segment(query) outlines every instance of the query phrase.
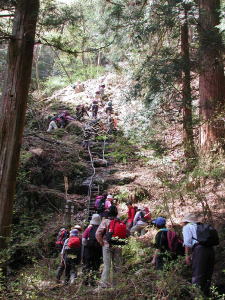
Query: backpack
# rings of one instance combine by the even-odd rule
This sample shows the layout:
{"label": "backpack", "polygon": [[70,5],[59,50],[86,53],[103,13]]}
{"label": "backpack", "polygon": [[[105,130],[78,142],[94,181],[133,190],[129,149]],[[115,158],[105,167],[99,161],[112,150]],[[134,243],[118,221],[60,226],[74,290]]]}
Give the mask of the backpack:
{"label": "backpack", "polygon": [[219,244],[219,239],[217,230],[212,227],[211,225],[207,224],[197,223],[197,239],[194,240],[197,240],[199,244],[208,247],[215,246]]}
{"label": "backpack", "polygon": [[107,242],[111,245],[125,245],[127,242],[126,238],[127,236],[127,231],[126,224],[118,219],[115,219],[110,221],[108,232],[106,234],[106,238]]}
{"label": "backpack", "polygon": [[63,245],[68,236],[68,232],[67,230],[63,230],[59,232],[57,238],[57,239],[55,244],[58,245]]}
{"label": "backpack", "polygon": [[69,244],[67,244],[70,249],[79,248],[81,247],[81,243],[80,238],[76,236],[73,236],[69,238],[68,243]]}
{"label": "backpack", "polygon": [[169,249],[173,254],[180,255],[184,256],[185,252],[185,248],[184,248],[182,240],[180,240],[176,232],[169,230],[167,231],[167,235],[168,247]]}
{"label": "backpack", "polygon": [[92,227],[89,232],[89,235],[87,241],[87,247],[101,247],[101,246],[98,242],[95,236],[97,230],[99,226],[100,225],[92,225]]}
{"label": "backpack", "polygon": [[97,211],[99,213],[101,213],[105,211],[105,199],[101,199],[98,204]]}

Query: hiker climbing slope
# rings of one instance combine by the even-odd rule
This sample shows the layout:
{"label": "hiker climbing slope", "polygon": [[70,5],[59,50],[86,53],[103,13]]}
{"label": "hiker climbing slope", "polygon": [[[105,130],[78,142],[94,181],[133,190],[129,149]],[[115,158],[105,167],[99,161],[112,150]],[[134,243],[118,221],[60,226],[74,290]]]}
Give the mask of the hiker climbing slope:
{"label": "hiker climbing slope", "polygon": [[113,280],[112,284],[115,285],[117,284],[118,273],[122,272],[121,271],[122,261],[122,249],[120,245],[112,245],[110,237],[116,236],[116,240],[124,240],[127,236],[126,225],[117,219],[117,213],[108,213],[108,218],[103,220],[98,228],[96,234],[96,238],[98,242],[102,245],[103,257],[103,262],[104,264],[100,282],[99,284],[99,288],[106,288],[111,286],[110,278],[110,274],[111,266],[113,266]]}
{"label": "hiker climbing slope", "polygon": [[77,268],[80,263],[81,259],[81,240],[79,237],[79,233],[77,229],[74,229],[70,231],[70,235],[68,239],[65,241],[61,254],[63,262],[64,260],[65,266],[65,284],[68,284],[70,281],[72,284],[77,276]]}

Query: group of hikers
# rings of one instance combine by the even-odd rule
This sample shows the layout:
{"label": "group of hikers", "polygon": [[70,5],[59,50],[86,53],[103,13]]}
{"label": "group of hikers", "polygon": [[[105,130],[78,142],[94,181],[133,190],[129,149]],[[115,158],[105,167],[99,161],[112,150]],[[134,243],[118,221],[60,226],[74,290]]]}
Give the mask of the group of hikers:
{"label": "group of hikers", "polygon": [[[131,202],[126,203],[128,208],[126,218],[118,218],[118,201],[110,194],[104,194],[96,197],[95,206],[95,212],[92,216],[90,223],[82,233],[82,229],[80,225],[73,226],[70,231],[63,228],[60,231],[57,238],[56,245],[61,251],[61,262],[57,271],[57,282],[59,282],[65,269],[65,284],[73,283],[77,277],[78,267],[82,261],[83,283],[87,285],[95,286],[97,278],[99,274],[100,267],[103,261],[103,268],[97,289],[106,288],[116,286],[123,263],[122,250],[123,246],[127,244],[130,236],[140,236],[146,233],[152,225],[157,229],[157,233],[155,237],[154,252],[151,263],[157,270],[161,270],[170,262],[176,260],[179,255],[185,256],[185,261],[187,265],[192,265],[192,283],[198,285],[207,297],[209,294],[215,259],[213,246],[218,245],[219,241],[217,232],[211,225],[205,224],[199,221],[195,214],[190,214],[184,217],[182,221],[183,231],[183,239],[172,229],[168,229],[166,225],[166,218],[161,216],[152,219],[151,214],[148,207],[137,207]],[[113,269],[113,275],[111,283],[110,274],[111,266]]]}
{"label": "group of hikers", "polygon": [[[71,116],[68,111],[63,111],[56,114],[52,117],[50,117],[50,122],[48,127],[47,132],[50,132],[55,129],[60,128],[65,128],[69,123],[69,122],[77,120],[78,121],[83,121],[86,116],[96,120],[98,117],[99,108],[102,107],[105,112],[107,119],[108,124],[113,124],[114,128],[117,126],[116,119],[112,117],[113,111],[113,105],[111,100],[107,101],[108,97],[105,93],[105,84],[101,84],[95,94],[95,95],[92,99],[90,105],[80,104],[76,106],[75,116]],[[85,90],[84,85],[80,82],[73,87],[77,93]]]}

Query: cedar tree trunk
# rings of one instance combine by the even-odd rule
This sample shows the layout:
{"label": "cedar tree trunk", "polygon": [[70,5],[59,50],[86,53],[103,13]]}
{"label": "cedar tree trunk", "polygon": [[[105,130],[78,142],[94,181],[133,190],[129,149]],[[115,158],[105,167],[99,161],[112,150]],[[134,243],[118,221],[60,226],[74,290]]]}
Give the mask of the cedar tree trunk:
{"label": "cedar tree trunk", "polygon": [[183,23],[181,26],[181,51],[183,62],[182,86],[182,95],[183,117],[183,134],[184,154],[187,160],[188,165],[190,165],[192,159],[196,157],[193,134],[192,113],[192,105],[191,84],[190,65],[189,42],[188,14],[188,9],[186,5],[184,5],[184,16]]}
{"label": "cedar tree trunk", "polygon": [[18,0],[14,20],[12,36],[9,44],[8,55],[8,67],[5,84],[1,101],[0,112],[0,249],[6,248],[7,244],[7,240],[10,235],[14,196],[15,192],[16,176],[18,165],[24,125],[29,86],[31,75],[33,53],[36,25],[39,7],[39,0]]}
{"label": "cedar tree trunk", "polygon": [[220,0],[199,0],[199,16],[200,20],[199,24],[200,46],[200,76],[199,81],[200,103],[200,117],[201,121],[200,134],[200,142],[202,153],[208,153],[213,150],[221,149],[224,145],[225,129],[223,120],[225,96],[225,83],[223,66],[222,55],[223,48],[222,43],[222,39],[218,29],[216,27],[219,23],[219,18]]}

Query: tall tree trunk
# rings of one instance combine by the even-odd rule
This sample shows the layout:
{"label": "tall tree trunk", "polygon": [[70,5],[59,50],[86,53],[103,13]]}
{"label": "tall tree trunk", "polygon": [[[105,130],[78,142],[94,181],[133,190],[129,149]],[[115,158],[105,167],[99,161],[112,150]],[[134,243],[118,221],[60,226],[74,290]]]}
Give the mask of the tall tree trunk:
{"label": "tall tree trunk", "polygon": [[204,153],[224,147],[224,142],[225,132],[224,121],[222,120],[221,113],[224,109],[225,99],[225,82],[222,57],[223,46],[222,45],[222,39],[218,29],[216,27],[219,23],[219,18],[220,0],[199,0],[199,16],[200,20],[199,24],[200,46],[200,77],[199,81],[200,101],[200,118],[202,122],[200,130],[200,137],[201,149]]}
{"label": "tall tree trunk", "polygon": [[181,27],[181,51],[183,62],[182,86],[182,95],[183,117],[183,134],[184,154],[187,160],[188,167],[193,166],[194,159],[196,156],[193,134],[192,109],[191,81],[190,66],[189,40],[188,12],[188,7],[184,4],[184,14]]}
{"label": "tall tree trunk", "polygon": [[18,167],[20,150],[24,125],[28,93],[31,76],[32,62],[36,25],[39,7],[39,0],[18,0],[14,20],[12,36],[9,44],[8,55],[8,67],[3,95],[1,100],[0,115],[0,249],[6,248],[7,244],[7,239],[10,234],[12,214],[16,180],[16,175]]}

